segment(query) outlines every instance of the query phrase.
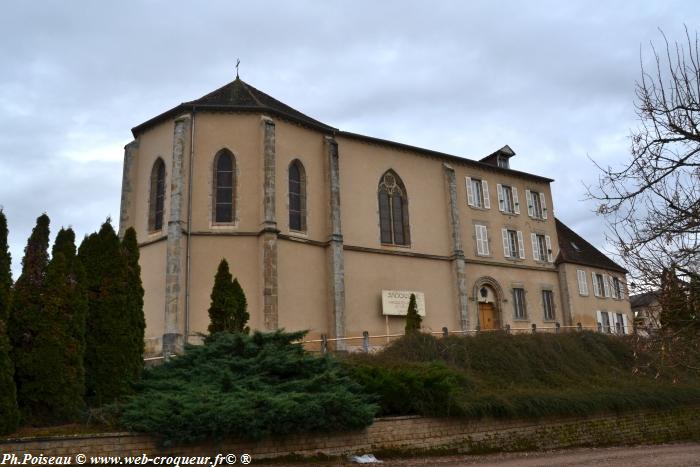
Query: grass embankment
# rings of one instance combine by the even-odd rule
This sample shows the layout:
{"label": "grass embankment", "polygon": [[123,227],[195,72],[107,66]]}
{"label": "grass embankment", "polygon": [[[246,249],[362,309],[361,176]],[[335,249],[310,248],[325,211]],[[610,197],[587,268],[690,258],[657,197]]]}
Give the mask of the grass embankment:
{"label": "grass embankment", "polygon": [[676,375],[664,378],[655,378],[634,372],[635,357],[630,343],[622,339],[591,332],[560,334],[510,335],[486,333],[475,336],[439,338],[424,334],[407,335],[375,355],[349,355],[342,360],[352,377],[378,399],[381,408],[379,415],[409,415],[514,418],[533,418],[675,407],[700,403],[700,379],[695,375]]}

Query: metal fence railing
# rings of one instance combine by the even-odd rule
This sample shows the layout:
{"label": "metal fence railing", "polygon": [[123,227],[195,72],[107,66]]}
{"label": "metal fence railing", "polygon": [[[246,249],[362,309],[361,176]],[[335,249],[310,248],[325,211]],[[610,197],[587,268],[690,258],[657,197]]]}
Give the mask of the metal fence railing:
{"label": "metal fence railing", "polygon": [[[490,332],[509,334],[535,333],[542,332],[548,333],[579,332],[586,330],[601,332],[614,335],[628,335],[636,332],[632,326],[609,326],[605,327],[600,323],[595,326],[583,326],[580,322],[575,325],[564,326],[557,322],[552,326],[538,326],[534,323],[526,327],[513,327],[508,324],[504,328],[486,329],[477,328],[468,330],[450,330],[444,326],[441,331],[427,331],[428,334],[446,337],[453,335],[472,335]],[[371,335],[368,331],[364,331],[362,336],[338,337],[332,338],[324,334],[318,339],[305,339],[299,342],[309,350],[324,353],[331,351],[334,343],[336,350],[360,351],[367,353],[372,351],[379,350],[394,340],[405,335],[405,333],[381,334]],[[352,344],[359,341],[359,345]]]}

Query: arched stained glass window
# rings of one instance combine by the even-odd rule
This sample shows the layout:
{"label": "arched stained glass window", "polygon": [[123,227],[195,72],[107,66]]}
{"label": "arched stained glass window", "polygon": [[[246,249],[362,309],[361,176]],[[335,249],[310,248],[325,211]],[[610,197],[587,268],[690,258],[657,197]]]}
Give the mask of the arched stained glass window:
{"label": "arched stained glass window", "polygon": [[302,164],[299,160],[294,160],[289,167],[289,229],[299,231],[306,231],[306,177],[304,168]]}
{"label": "arched stained glass window", "polygon": [[235,219],[235,190],[236,186],[235,171],[235,159],[232,153],[226,149],[222,149],[216,154],[214,162],[213,187],[213,215],[214,223],[233,223]]}
{"label": "arched stained glass window", "polygon": [[159,158],[155,162],[151,171],[150,184],[149,213],[149,231],[157,231],[163,229],[164,206],[165,184],[165,165],[163,159]]}
{"label": "arched stained glass window", "polygon": [[392,244],[405,246],[410,244],[408,209],[408,200],[406,190],[400,178],[393,170],[389,170],[382,177],[379,184],[378,191],[380,222],[380,230],[381,242],[385,244]]}

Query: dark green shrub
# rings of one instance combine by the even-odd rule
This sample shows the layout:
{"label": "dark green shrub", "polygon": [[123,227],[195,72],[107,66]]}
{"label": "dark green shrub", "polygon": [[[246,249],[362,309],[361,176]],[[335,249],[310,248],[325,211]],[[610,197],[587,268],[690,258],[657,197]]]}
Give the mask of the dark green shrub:
{"label": "dark green shrub", "polygon": [[215,278],[211,294],[211,303],[208,312],[210,319],[208,330],[210,334],[221,332],[243,332],[248,333],[249,329],[246,325],[250,315],[247,311],[247,300],[238,280],[233,278],[229,270],[228,262],[223,258],[219,264]]}
{"label": "dark green shrub", "polygon": [[406,334],[413,333],[420,331],[422,319],[418,312],[415,294],[412,293],[410,296],[409,306],[408,306],[406,318],[405,329]]}
{"label": "dark green shrub", "polygon": [[635,359],[629,341],[597,333],[583,333],[509,335],[502,333],[483,333],[475,336],[439,338],[426,334],[412,333],[401,338],[376,355],[348,356],[343,360],[351,375],[379,400],[382,414],[461,415],[470,417],[535,418],[547,416],[578,415],[602,412],[675,407],[700,403],[700,383],[697,378],[686,377],[683,386],[668,378],[654,379],[634,372]]}
{"label": "dark green shrub", "polygon": [[159,435],[167,442],[183,442],[230,437],[258,439],[267,436],[313,431],[342,431],[362,428],[370,424],[377,408],[362,391],[361,386],[349,378],[338,363],[330,357],[321,357],[308,354],[299,344],[292,344],[305,334],[276,332],[265,334],[218,333],[210,336],[203,346],[189,346],[185,353],[158,367],[147,369],[137,387],[137,393],[127,399],[123,406],[122,423],[131,430]]}

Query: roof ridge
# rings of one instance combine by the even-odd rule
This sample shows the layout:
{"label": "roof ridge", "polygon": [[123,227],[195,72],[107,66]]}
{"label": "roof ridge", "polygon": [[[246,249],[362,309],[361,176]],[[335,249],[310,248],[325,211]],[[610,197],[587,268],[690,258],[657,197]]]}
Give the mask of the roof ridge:
{"label": "roof ridge", "polygon": [[[260,106],[264,108],[269,109],[270,107],[266,105],[263,104],[258,98],[251,90],[252,86],[249,86],[246,82],[242,80],[238,77],[237,76],[233,83],[228,83],[231,84],[235,84],[236,81],[240,81],[241,84],[244,88],[250,97]],[[261,92],[254,88],[252,88],[259,92]]]}

